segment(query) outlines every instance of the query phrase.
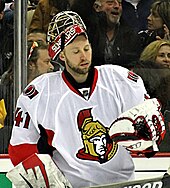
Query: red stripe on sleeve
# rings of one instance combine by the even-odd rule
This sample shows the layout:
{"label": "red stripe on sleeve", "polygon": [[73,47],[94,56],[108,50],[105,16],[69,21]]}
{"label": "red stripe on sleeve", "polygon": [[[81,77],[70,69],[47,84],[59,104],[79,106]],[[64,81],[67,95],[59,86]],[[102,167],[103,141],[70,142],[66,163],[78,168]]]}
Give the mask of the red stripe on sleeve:
{"label": "red stripe on sleeve", "polygon": [[9,156],[14,166],[15,166],[30,156],[35,153],[39,153],[37,147],[37,145],[35,144],[22,144],[14,146],[13,146],[10,144],[8,148]]}

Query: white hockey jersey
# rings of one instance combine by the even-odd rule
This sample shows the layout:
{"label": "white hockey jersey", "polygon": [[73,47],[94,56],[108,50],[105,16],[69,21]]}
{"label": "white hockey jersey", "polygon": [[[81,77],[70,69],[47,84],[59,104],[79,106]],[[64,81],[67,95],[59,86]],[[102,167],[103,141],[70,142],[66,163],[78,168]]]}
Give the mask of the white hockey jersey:
{"label": "white hockey jersey", "polygon": [[[18,99],[16,108],[14,125],[10,142],[9,153],[13,163],[17,160],[23,160],[23,156],[26,151],[26,144],[30,149],[32,145],[36,145],[40,135],[38,124],[42,125],[48,133],[49,141],[55,149],[53,158],[58,166],[75,188],[85,187],[102,184],[125,181],[134,178],[134,165],[130,154],[122,147],[117,145],[109,138],[108,131],[111,124],[119,115],[132,107],[144,101],[146,93],[142,79],[130,71],[122,67],[113,65],[104,65],[99,67],[95,67],[94,79],[88,98],[81,95],[70,83],[66,78],[63,72],[58,72],[50,73],[40,76],[30,83]],[[29,149],[28,155],[36,151]]]}

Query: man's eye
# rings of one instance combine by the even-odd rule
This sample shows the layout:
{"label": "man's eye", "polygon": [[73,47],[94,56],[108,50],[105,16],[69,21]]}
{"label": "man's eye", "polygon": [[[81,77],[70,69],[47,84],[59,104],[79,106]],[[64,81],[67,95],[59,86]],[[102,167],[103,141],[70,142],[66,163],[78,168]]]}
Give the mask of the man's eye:
{"label": "man's eye", "polygon": [[76,49],[72,51],[72,53],[76,54],[80,51],[78,50],[76,50]]}
{"label": "man's eye", "polygon": [[52,61],[51,60],[48,60],[44,61],[44,63],[48,64]]}
{"label": "man's eye", "polygon": [[89,51],[89,48],[85,48],[84,51]]}

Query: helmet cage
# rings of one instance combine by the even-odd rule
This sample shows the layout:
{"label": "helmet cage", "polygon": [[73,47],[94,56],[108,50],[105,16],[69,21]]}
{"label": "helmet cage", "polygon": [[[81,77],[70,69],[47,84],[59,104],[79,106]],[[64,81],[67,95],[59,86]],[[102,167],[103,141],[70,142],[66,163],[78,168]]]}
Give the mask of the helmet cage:
{"label": "helmet cage", "polygon": [[[85,35],[87,39],[86,31],[86,27],[79,15],[77,13],[70,11],[63,11],[54,16],[50,24],[49,25],[47,35],[47,39],[50,45],[49,46],[49,53],[53,61],[56,57],[59,54],[63,47],[61,46],[67,46],[76,36],[81,34],[81,33],[85,34]],[[62,39],[62,35],[64,35],[64,42]]]}
{"label": "helmet cage", "polygon": [[81,18],[77,13],[70,11],[64,11],[59,13],[55,16],[54,16],[49,25],[47,34],[47,38],[48,42],[54,42],[54,41],[58,35],[62,35],[60,34],[65,31],[68,27],[73,27],[74,25],[78,25],[84,30],[86,30],[86,27]]}

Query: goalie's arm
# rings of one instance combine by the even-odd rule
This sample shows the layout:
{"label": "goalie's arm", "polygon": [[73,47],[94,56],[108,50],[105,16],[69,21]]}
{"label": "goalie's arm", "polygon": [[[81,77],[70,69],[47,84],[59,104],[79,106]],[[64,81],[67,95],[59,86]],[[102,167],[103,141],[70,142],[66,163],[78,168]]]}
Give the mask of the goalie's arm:
{"label": "goalie's arm", "polygon": [[[16,145],[10,144],[8,150],[10,158],[14,166],[18,164],[22,161],[29,157],[30,156],[35,153],[42,154],[48,154],[52,156],[52,154],[55,148],[52,145],[52,141],[54,134],[52,131],[44,129],[42,125],[38,125],[38,126],[40,130],[40,135],[38,134],[37,136],[39,137],[37,142],[33,143],[21,143]],[[21,137],[25,135],[20,130],[20,134],[16,134],[19,135]],[[29,134],[28,131],[27,134]]]}
{"label": "goalie's arm", "polygon": [[35,153],[39,153],[37,148],[37,144],[30,144],[27,143],[23,144],[15,145],[9,144],[8,150],[9,156],[14,166],[15,166],[30,156]]}
{"label": "goalie's arm", "polygon": [[[22,161],[31,155],[35,153],[49,153],[45,146],[52,146],[52,142],[54,134],[54,118],[47,118],[51,116],[51,111],[45,109],[48,107],[48,99],[45,95],[48,91],[48,81],[46,77],[40,76],[35,79],[32,83],[25,88],[23,92],[19,97],[17,101],[14,120],[13,125],[12,133],[10,141],[9,150],[9,155],[11,159],[13,164],[15,165]],[[39,149],[42,147],[38,147],[37,144],[43,142],[41,141],[46,141],[47,143],[40,144],[44,149]],[[43,132],[39,127],[39,123],[44,127]],[[43,135],[46,137],[42,139]],[[39,85],[40,82],[43,85]]]}
{"label": "goalie's arm", "polygon": [[[10,158],[13,164],[16,165],[31,155],[35,153],[39,153],[48,154],[52,155],[52,150],[49,149],[49,147],[52,147],[52,141],[54,134],[54,132],[48,128],[43,128],[43,126],[37,125],[37,121],[36,116],[35,117],[31,114],[36,114],[32,107],[30,110],[26,105],[24,106],[22,102],[23,100],[22,96],[21,96],[18,101],[15,113],[15,119],[13,125],[12,133],[8,150]],[[25,97],[24,100],[26,100]]]}

